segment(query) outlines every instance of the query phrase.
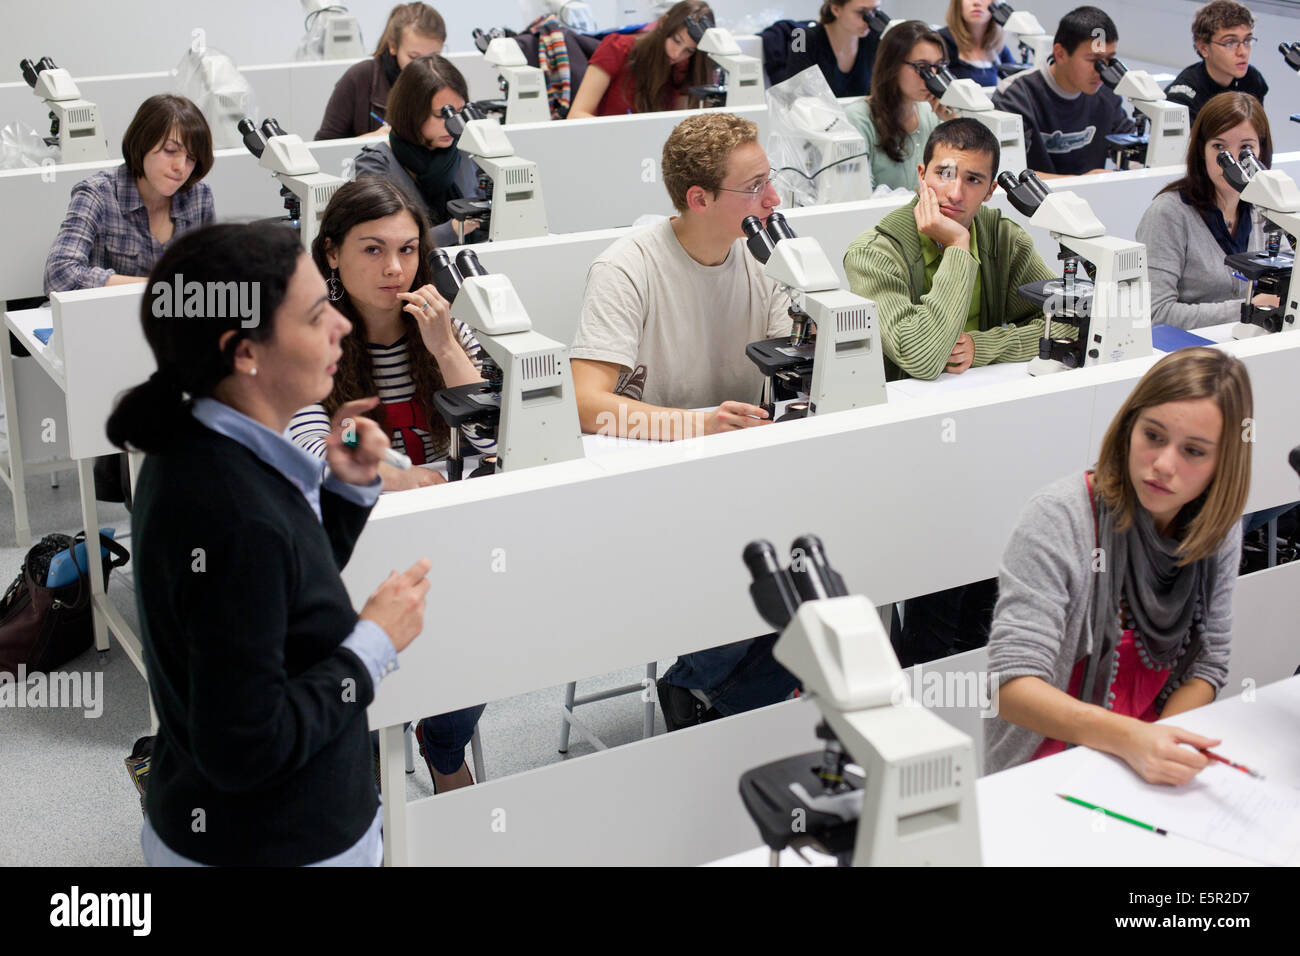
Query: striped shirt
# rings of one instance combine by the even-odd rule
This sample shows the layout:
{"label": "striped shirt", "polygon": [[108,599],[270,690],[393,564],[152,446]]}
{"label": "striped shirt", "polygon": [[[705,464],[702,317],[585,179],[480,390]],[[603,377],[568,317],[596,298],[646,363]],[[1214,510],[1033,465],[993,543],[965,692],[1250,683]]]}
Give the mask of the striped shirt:
{"label": "striped shirt", "polygon": [[[391,345],[368,344],[374,379],[382,404],[391,404],[409,401],[415,397],[415,386],[411,374],[406,335]],[[323,458],[326,450],[326,440],[330,432],[330,419],[321,403],[303,408],[293,416],[289,428],[289,439],[305,450]],[[482,367],[481,347],[468,326],[452,318],[452,326],[462,347],[478,370]],[[462,449],[465,454],[494,454],[495,438],[479,436],[477,426],[467,425],[460,430],[464,440],[470,447]],[[430,433],[423,429],[414,429],[424,442],[424,456],[426,463],[438,460]],[[400,431],[394,430],[390,437],[394,449],[406,454],[405,442]]]}
{"label": "striped shirt", "polygon": [[[133,176],[124,164],[95,173],[73,186],[68,210],[47,258],[44,280],[44,293],[103,287],[111,275],[148,276],[168,245],[160,242],[150,233],[149,216]],[[174,225],[173,240],[185,232],[217,221],[210,187],[201,182],[171,198],[170,216]]]}

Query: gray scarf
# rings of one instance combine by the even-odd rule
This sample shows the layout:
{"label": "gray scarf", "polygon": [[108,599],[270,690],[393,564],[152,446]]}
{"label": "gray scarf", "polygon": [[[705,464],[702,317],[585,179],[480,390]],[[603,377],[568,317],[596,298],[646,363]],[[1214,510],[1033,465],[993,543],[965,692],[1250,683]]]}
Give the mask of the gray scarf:
{"label": "gray scarf", "polygon": [[[1131,527],[1122,533],[1115,530],[1115,515],[1100,496],[1094,495],[1098,518],[1099,578],[1095,591],[1092,620],[1093,644],[1079,698],[1106,708],[1122,627],[1120,617],[1121,599],[1125,599],[1133,624],[1149,657],[1158,667],[1177,665],[1165,693],[1179,686],[1201,647],[1201,621],[1208,602],[1208,586],[1215,578],[1215,556],[1178,567],[1178,540],[1157,533],[1151,514],[1138,504]],[[1174,520],[1183,526],[1199,508],[1200,502],[1191,502]]]}

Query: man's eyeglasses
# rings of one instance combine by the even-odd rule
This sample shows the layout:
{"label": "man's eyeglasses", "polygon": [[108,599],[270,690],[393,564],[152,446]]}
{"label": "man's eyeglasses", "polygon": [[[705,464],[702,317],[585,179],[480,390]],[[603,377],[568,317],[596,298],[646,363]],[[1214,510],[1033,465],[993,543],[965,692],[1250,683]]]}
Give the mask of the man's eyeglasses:
{"label": "man's eyeglasses", "polygon": [[718,187],[718,191],[726,191],[738,193],[750,196],[752,198],[757,198],[765,190],[767,186],[773,183],[777,175],[776,170],[770,169],[767,179],[751,187],[743,188]]}
{"label": "man's eyeglasses", "polygon": [[1219,46],[1230,52],[1234,52],[1240,47],[1250,50],[1254,44],[1260,39],[1252,35],[1243,39],[1231,38],[1221,41],[1210,41],[1215,45]]}
{"label": "man's eyeglasses", "polygon": [[929,75],[940,72],[949,66],[948,61],[944,60],[937,61],[932,63],[927,61],[905,61],[906,65],[910,67],[914,70],[923,78]]}

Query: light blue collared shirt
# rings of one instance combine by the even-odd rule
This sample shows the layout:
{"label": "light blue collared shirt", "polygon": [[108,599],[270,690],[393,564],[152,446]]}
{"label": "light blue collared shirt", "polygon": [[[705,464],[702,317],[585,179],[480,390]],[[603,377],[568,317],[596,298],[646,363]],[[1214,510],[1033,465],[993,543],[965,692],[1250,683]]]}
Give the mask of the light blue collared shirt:
{"label": "light blue collared shirt", "polygon": [[[326,472],[325,461],[304,451],[288,439],[220,401],[206,397],[195,400],[192,411],[195,419],[208,428],[245,446],[260,459],[278,471],[302,493],[319,521],[321,520],[320,491],[322,486],[361,507],[371,507],[378,498],[383,482],[378,476],[369,486],[352,485]],[[387,634],[374,621],[360,620],[342,645],[357,655],[365,666],[376,689],[383,677],[399,668],[396,652]],[[376,866],[382,864],[381,807],[364,836],[350,848],[313,866]],[[146,817],[142,828],[141,843],[146,863],[151,866],[199,866],[203,865],[176,853],[161,840]]]}

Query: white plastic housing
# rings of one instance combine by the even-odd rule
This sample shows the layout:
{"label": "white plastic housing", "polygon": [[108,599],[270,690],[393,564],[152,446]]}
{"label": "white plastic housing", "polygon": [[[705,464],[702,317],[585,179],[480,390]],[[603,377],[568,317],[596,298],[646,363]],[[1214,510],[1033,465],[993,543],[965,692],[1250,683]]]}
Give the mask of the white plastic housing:
{"label": "white plastic housing", "polygon": [[527,61],[519,45],[514,39],[507,37],[499,37],[490,42],[484,54],[485,59],[491,66],[528,66]]}

